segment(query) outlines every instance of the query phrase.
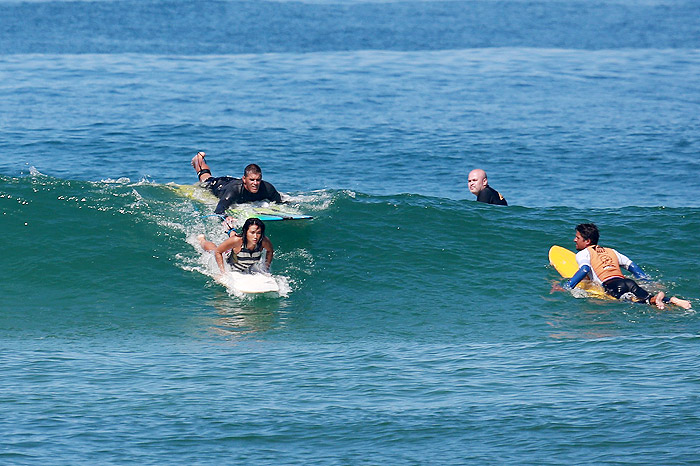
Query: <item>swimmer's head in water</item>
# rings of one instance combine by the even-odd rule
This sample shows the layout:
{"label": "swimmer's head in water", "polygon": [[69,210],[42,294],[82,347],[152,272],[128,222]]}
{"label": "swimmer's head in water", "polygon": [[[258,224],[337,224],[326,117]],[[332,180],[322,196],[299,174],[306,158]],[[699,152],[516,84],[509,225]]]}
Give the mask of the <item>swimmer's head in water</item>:
{"label": "swimmer's head in water", "polygon": [[473,194],[478,196],[478,195],[488,184],[487,176],[484,170],[480,169],[474,169],[469,173],[468,178],[468,185],[469,191]]}

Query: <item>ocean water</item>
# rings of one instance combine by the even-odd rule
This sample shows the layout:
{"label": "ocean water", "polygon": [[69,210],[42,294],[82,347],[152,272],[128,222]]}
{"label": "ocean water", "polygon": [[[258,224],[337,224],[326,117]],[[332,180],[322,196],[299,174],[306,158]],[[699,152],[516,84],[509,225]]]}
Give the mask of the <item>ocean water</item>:
{"label": "ocean water", "polygon": [[[368,2],[102,1],[0,1],[0,464],[446,464],[697,464],[700,451],[700,319],[695,311],[584,298],[551,290],[560,278],[548,264],[547,251],[553,243],[572,248],[575,224],[594,221],[601,228],[601,243],[621,250],[653,277],[647,288],[686,298],[700,309],[700,20],[700,4],[681,0],[613,1],[523,0]],[[196,247],[198,233],[220,242],[225,233],[208,215],[216,204],[181,197],[172,186],[196,181],[189,159],[203,149],[215,175],[240,175],[245,164],[255,162],[295,209],[315,216],[312,221],[267,223],[267,232],[276,249],[271,272],[286,285],[282,296],[238,297],[213,280],[210,259]],[[505,208],[475,203],[466,186],[467,172],[479,166],[511,204]]]}

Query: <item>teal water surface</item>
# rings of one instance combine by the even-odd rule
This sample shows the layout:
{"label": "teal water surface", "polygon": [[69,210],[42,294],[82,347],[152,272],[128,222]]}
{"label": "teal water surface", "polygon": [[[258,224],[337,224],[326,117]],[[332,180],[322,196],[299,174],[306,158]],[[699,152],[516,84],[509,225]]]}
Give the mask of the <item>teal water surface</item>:
{"label": "teal water surface", "polygon": [[[693,458],[695,446],[686,430],[698,421],[695,407],[699,320],[694,311],[659,311],[644,305],[582,299],[549,290],[558,279],[545,257],[550,244],[570,245],[574,222],[594,218],[611,241],[641,264],[668,291],[697,301],[694,257],[675,253],[692,250],[700,225],[700,212],[695,208],[636,208],[578,211],[567,208],[501,208],[413,195],[377,196],[327,190],[304,195],[298,204],[317,216],[311,223],[269,223],[269,235],[277,250],[272,272],[288,279],[292,289],[286,298],[236,298],[201,272],[201,253],[192,245],[195,234],[223,235],[198,214],[202,206],[174,194],[165,184],[75,182],[39,175],[3,179],[3,230],[30,246],[11,248],[4,258],[2,333],[5,380],[2,398],[6,459],[23,464],[38,460],[159,463],[177,453],[179,462],[257,461],[278,463],[409,462],[453,463],[494,461],[494,451],[503,461],[547,463],[542,451],[557,455],[551,462],[632,462],[640,455],[678,464]],[[656,225],[679,221],[684,225],[670,242]],[[441,460],[427,457],[424,448],[445,448]],[[648,443],[662,430],[665,442]],[[371,247],[377,237],[385,248]]]}

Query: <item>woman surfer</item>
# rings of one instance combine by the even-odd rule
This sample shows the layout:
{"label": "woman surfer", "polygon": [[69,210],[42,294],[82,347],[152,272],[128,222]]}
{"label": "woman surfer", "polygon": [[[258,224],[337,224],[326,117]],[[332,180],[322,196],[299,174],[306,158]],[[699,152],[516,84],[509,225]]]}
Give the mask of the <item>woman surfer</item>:
{"label": "woman surfer", "polygon": [[[206,251],[214,251],[215,257],[221,273],[225,274],[227,269],[224,262],[228,263],[234,271],[243,272],[249,272],[251,268],[259,262],[264,249],[266,252],[264,270],[269,271],[274,252],[273,244],[265,235],[265,225],[259,218],[250,218],[245,221],[240,235],[231,230],[231,236],[219,245],[207,240],[203,234],[198,235],[198,239],[202,248]],[[229,253],[224,259],[224,253]]]}

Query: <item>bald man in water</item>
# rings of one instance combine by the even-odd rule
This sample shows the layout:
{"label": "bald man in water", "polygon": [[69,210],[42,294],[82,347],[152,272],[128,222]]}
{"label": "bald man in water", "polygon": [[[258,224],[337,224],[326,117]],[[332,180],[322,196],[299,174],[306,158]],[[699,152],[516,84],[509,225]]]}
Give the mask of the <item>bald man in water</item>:
{"label": "bald man in water", "polygon": [[477,196],[477,201],[489,204],[503,205],[508,206],[506,199],[497,191],[489,186],[486,173],[483,169],[473,169],[468,176],[468,187],[471,193]]}

